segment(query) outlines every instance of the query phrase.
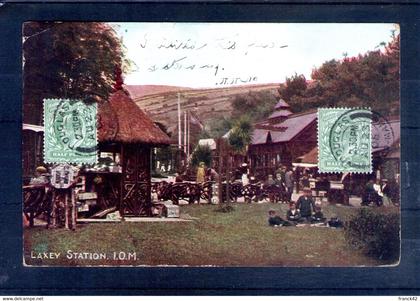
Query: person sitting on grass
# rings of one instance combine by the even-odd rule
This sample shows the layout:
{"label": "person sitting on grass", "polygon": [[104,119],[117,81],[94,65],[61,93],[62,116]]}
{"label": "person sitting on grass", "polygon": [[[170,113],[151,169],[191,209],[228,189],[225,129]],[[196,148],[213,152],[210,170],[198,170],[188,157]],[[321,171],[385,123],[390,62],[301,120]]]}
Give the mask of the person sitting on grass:
{"label": "person sitting on grass", "polygon": [[344,226],[343,222],[340,220],[339,219],[336,215],[333,215],[330,220],[329,222],[328,220],[328,226],[332,228],[343,228]]}
{"label": "person sitting on grass", "polygon": [[309,187],[305,187],[303,190],[304,193],[298,199],[296,203],[296,208],[300,211],[301,217],[309,221],[311,220],[312,213],[314,212],[315,204],[312,198],[311,194],[311,190]]}
{"label": "person sitting on grass", "polygon": [[327,219],[324,216],[321,210],[321,207],[319,206],[315,206],[315,211],[312,216],[311,219],[311,223],[316,224],[325,224]]}
{"label": "person sitting on grass", "polygon": [[285,222],[281,217],[277,215],[275,210],[274,209],[270,209],[268,212],[269,218],[268,217],[268,222],[269,226],[276,227],[283,226],[284,222]]}
{"label": "person sitting on grass", "polygon": [[296,224],[303,221],[299,210],[296,208],[296,204],[295,202],[291,202],[289,206],[289,210],[287,212],[287,220],[292,223],[295,224]]}

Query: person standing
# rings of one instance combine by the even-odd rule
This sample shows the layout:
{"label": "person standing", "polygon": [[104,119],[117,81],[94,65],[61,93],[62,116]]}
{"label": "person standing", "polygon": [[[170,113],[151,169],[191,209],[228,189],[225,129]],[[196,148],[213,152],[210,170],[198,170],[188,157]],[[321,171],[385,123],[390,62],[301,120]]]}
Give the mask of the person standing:
{"label": "person standing", "polygon": [[278,172],[280,176],[281,181],[284,183],[285,183],[285,177],[286,171],[287,169],[285,165],[283,165],[278,171]]}
{"label": "person standing", "polygon": [[313,213],[315,209],[315,203],[313,199],[312,200],[311,189],[308,187],[303,188],[304,193],[303,195],[299,197],[296,203],[296,208],[300,211],[301,217],[307,219],[305,220],[310,221]]}
{"label": "person standing", "polygon": [[306,187],[310,187],[309,175],[306,170],[305,170],[301,179],[301,183],[302,189]]}
{"label": "person standing", "polygon": [[386,206],[391,206],[392,204],[391,198],[390,195],[391,195],[390,190],[390,185],[388,185],[388,181],[387,179],[383,179],[382,182],[381,189],[383,196],[383,205]]}
{"label": "person standing", "polygon": [[285,174],[285,186],[286,186],[288,202],[291,202],[292,198],[292,196],[294,185],[294,178],[293,171],[289,168]]}
{"label": "person standing", "polygon": [[243,186],[245,186],[249,185],[249,178],[247,173],[243,173],[241,177],[241,181]]}
{"label": "person standing", "polygon": [[379,179],[376,179],[375,183],[373,185],[373,189],[374,189],[376,193],[375,198],[375,202],[377,206],[381,206],[383,203],[383,196],[381,184]]}
{"label": "person standing", "polygon": [[302,168],[298,167],[296,168],[295,169],[295,177],[296,189],[296,193],[299,193],[301,187],[300,186],[300,180],[302,172],[301,173],[301,169]]}
{"label": "person standing", "polygon": [[362,198],[361,206],[367,206],[371,203],[374,198],[375,192],[376,194],[373,184],[374,186],[374,181],[373,179],[369,179],[365,186]]}
{"label": "person standing", "polygon": [[197,168],[196,181],[197,183],[201,183],[205,182],[205,164],[204,162],[200,162],[199,165],[198,170]]}

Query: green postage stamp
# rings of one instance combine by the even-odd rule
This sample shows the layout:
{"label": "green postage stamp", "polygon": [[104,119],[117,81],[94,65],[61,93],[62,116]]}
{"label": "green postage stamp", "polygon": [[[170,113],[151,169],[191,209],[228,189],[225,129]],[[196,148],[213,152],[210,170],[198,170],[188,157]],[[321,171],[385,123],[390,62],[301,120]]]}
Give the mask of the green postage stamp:
{"label": "green postage stamp", "polygon": [[44,99],[44,131],[45,135],[44,142],[44,161],[47,163],[62,163],[95,164],[97,161],[97,128],[96,124],[97,116],[97,103],[87,104],[81,100],[59,99]]}
{"label": "green postage stamp", "polygon": [[320,172],[341,172],[368,173],[372,172],[371,141],[371,125],[372,115],[370,110],[366,109],[332,108],[322,108],[318,110],[318,149],[319,147],[318,167]]}

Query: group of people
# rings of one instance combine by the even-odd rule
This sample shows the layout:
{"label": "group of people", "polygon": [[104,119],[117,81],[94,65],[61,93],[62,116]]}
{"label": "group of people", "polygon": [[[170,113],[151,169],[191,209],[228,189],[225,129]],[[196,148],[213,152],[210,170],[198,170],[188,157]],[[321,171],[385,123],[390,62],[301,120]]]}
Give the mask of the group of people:
{"label": "group of people", "polygon": [[[299,188],[309,189],[310,184],[309,180],[312,176],[307,169],[302,170],[298,169],[295,171],[290,167],[283,165],[272,174],[268,175],[266,180],[262,184],[266,187],[272,187],[273,189],[269,190],[269,197],[272,202],[279,201],[288,203],[292,202],[292,195],[296,184],[296,191],[300,190]],[[366,184],[362,198],[362,205],[376,204],[378,206],[389,206],[398,203],[399,197],[399,191],[398,184],[394,183],[385,179],[372,179]],[[234,172],[236,180],[241,182],[243,186],[260,183],[253,177],[249,175],[249,169],[248,164],[244,163]],[[196,181],[199,183],[206,181],[214,181],[219,176],[215,170],[211,168],[206,168],[204,163],[201,161],[197,170]],[[321,177],[316,183],[320,187],[324,180],[327,183],[323,186],[327,187],[328,181],[325,177]],[[277,196],[279,190],[281,192],[280,197]],[[270,191],[272,192],[270,196]]]}
{"label": "group of people", "polygon": [[292,199],[292,195],[294,186],[294,182],[295,182],[293,170],[290,168],[285,167],[287,166],[283,166],[277,170],[275,174],[275,178],[273,178],[273,175],[268,175],[267,181],[264,184],[267,186],[276,185],[274,186],[282,187],[285,191],[286,199],[284,200],[290,203]]}
{"label": "group of people", "polygon": [[378,206],[390,206],[397,202],[398,202],[398,198],[399,192],[398,185],[392,184],[394,183],[389,183],[387,179],[381,179],[383,180],[375,179],[377,180],[371,179],[366,184],[364,193],[362,197],[362,206],[367,206],[372,203]]}
{"label": "group of people", "polygon": [[297,202],[289,202],[289,209],[286,214],[286,221],[277,215],[274,209],[269,209],[269,215],[268,222],[270,226],[288,226],[295,225],[299,223],[307,222],[314,223],[325,223],[326,220],[323,215],[320,205],[316,205],[312,197],[310,188],[305,188],[303,195],[298,198]]}
{"label": "group of people", "polygon": [[[293,171],[291,167],[287,167],[283,165],[275,171],[274,176],[269,174],[266,181],[262,183],[265,187],[275,186],[285,193],[282,201],[289,203],[292,201],[292,196],[294,188],[295,182],[295,176]],[[236,169],[232,174],[232,179],[234,179],[241,182],[244,187],[250,184],[258,184],[259,182],[252,176],[250,176],[248,164],[244,162],[241,166]],[[211,168],[206,168],[204,162],[200,162],[196,172],[196,183],[202,183],[206,181],[213,181],[217,180],[219,176],[215,170]],[[177,176],[177,181],[182,178],[181,176]]]}
{"label": "group of people", "polygon": [[313,199],[311,193],[311,189],[305,186],[303,195],[300,196],[296,202],[290,202],[289,209],[286,214],[286,219],[281,218],[274,209],[270,209],[268,213],[268,222],[269,226],[277,227],[282,226],[295,226],[300,223],[308,223],[313,224],[328,225],[332,227],[342,227],[342,223],[335,217],[331,218],[331,220],[327,222],[327,218],[323,214],[320,204],[316,204]]}

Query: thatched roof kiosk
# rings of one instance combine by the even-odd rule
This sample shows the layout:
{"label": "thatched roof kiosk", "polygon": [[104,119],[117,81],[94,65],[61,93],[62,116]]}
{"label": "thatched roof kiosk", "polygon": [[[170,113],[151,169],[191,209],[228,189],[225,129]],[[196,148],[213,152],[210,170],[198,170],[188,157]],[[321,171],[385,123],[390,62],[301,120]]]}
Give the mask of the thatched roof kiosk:
{"label": "thatched roof kiosk", "polygon": [[99,113],[98,120],[98,138],[100,142],[138,143],[154,145],[166,145],[170,144],[170,138],[157,126],[153,122],[135,103],[126,93],[124,90],[119,90],[110,96],[108,101],[100,102],[98,108]]}
{"label": "thatched roof kiosk", "polygon": [[151,182],[150,165],[151,167],[151,148],[155,146],[161,146],[170,144],[170,138],[157,126],[153,122],[133,101],[124,90],[118,90],[109,97],[108,101],[102,101],[98,102],[98,133],[99,147],[100,151],[118,153],[120,163],[122,167],[122,174],[118,179],[119,185],[114,185],[121,187],[114,194],[118,194],[110,205],[116,205],[122,216],[128,215],[137,216],[151,216],[151,198],[150,194]]}

